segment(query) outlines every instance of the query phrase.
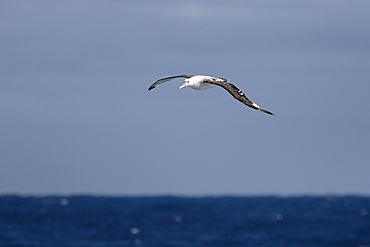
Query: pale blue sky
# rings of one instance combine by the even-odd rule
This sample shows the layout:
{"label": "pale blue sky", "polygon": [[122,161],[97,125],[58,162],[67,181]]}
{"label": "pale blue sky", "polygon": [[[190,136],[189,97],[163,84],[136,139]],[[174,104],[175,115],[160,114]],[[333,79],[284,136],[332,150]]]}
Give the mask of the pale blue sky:
{"label": "pale blue sky", "polygon": [[[367,108],[370,104],[370,2],[366,0],[260,1],[92,1],[1,1],[0,6],[0,193],[43,194],[113,194],[122,195],[167,194],[191,195],[258,194],[370,194],[370,114]],[[274,112],[277,116],[270,116],[246,107],[220,88],[198,91],[187,88],[178,91],[182,79],[169,82],[148,93],[147,87],[158,78],[186,73],[210,75],[227,78],[261,107]]]}

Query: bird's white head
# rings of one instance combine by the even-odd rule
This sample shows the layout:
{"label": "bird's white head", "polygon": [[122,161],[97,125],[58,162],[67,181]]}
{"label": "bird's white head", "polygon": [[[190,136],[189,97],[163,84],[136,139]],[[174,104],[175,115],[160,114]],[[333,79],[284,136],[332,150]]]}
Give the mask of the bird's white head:
{"label": "bird's white head", "polygon": [[189,84],[189,78],[187,78],[186,80],[185,78],[183,85],[182,85],[178,88],[181,89],[188,86]]}

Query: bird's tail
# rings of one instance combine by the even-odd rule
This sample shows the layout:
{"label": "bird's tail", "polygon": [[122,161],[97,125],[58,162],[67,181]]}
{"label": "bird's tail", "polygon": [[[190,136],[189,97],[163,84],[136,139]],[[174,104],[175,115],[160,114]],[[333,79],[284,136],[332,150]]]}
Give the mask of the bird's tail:
{"label": "bird's tail", "polygon": [[258,110],[271,115],[275,115],[273,113],[268,111],[261,108],[257,108],[257,110]]}

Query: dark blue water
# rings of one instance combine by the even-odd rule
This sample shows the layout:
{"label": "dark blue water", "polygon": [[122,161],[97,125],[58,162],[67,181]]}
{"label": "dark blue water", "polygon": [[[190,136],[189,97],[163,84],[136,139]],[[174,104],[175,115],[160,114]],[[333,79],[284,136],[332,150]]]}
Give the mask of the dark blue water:
{"label": "dark blue water", "polygon": [[370,197],[233,197],[193,198],[169,197],[97,197],[83,196],[61,197],[33,197],[1,196],[0,201],[0,246],[87,246],[92,247],[139,246],[143,247],[178,246],[265,246],[284,247],[288,246],[337,247],[345,246],[362,247],[370,247]]}

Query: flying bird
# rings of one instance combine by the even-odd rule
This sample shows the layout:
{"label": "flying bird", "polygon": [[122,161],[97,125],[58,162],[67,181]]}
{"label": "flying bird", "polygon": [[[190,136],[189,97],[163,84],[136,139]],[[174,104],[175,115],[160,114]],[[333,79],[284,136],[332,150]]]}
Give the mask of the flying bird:
{"label": "flying bird", "polygon": [[255,103],[248,99],[242,91],[234,85],[230,83],[228,79],[222,78],[210,77],[212,76],[196,75],[193,76],[184,74],[182,75],[173,76],[160,79],[153,83],[148,89],[149,91],[153,89],[157,86],[162,84],[168,81],[178,78],[187,78],[184,80],[184,84],[179,87],[181,89],[185,87],[189,87],[193,89],[199,90],[203,90],[211,88],[216,86],[220,86],[230,93],[233,97],[246,105],[252,108],[263,112],[271,115],[275,115],[268,111],[261,108]]}

